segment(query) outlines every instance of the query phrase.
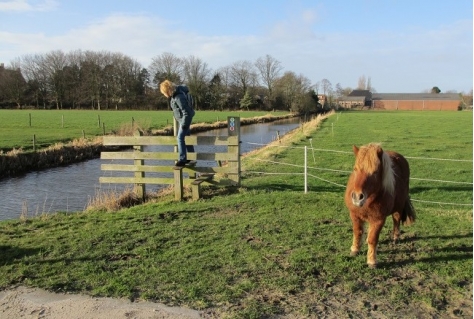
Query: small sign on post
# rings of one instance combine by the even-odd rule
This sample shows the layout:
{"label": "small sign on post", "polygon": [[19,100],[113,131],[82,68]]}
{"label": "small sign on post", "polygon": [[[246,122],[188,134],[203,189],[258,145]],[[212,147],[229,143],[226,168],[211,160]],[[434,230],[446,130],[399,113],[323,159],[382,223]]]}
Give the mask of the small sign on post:
{"label": "small sign on post", "polygon": [[240,117],[228,117],[228,136],[239,136],[240,134]]}

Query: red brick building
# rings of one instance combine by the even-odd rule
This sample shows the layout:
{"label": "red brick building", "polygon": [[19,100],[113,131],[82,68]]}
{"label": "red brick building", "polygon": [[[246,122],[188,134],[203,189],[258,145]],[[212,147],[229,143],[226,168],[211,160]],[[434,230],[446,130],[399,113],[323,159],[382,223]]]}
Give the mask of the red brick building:
{"label": "red brick building", "polygon": [[338,100],[338,104],[342,107],[349,108],[365,107],[370,109],[379,110],[449,110],[456,111],[459,109],[461,102],[461,98],[459,94],[455,93],[372,93],[367,90],[354,90],[347,97],[343,97]]}
{"label": "red brick building", "polygon": [[399,94],[381,93],[372,93],[372,108],[382,110],[445,110],[456,111],[460,108],[461,100],[459,94],[455,93],[403,93]]}

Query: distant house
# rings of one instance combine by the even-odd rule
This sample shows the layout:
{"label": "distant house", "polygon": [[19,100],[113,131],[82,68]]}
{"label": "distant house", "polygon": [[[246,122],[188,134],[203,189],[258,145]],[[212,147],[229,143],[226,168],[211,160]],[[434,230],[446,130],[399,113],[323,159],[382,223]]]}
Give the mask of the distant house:
{"label": "distant house", "polygon": [[346,96],[348,97],[344,97],[338,100],[338,104],[342,107],[347,108],[354,108],[366,106],[365,105],[366,98],[363,96]]}
{"label": "distant house", "polygon": [[327,102],[327,96],[324,94],[320,94],[316,95],[318,96],[318,103],[320,103],[323,107]]}
{"label": "distant house", "polygon": [[353,90],[348,96],[342,97],[338,99],[338,103],[341,107],[348,108],[352,108],[363,107],[365,106],[370,107],[371,105],[372,97],[372,93],[368,90]]}
{"label": "distant house", "polygon": [[461,102],[461,98],[459,94],[455,93],[380,93],[372,93],[367,90],[353,90],[348,96],[340,98],[338,101],[339,105],[345,108],[352,108],[365,106],[373,109],[384,110],[458,110]]}
{"label": "distant house", "polygon": [[393,110],[450,110],[454,111],[458,110],[461,102],[461,98],[459,94],[455,93],[401,93],[397,94],[385,93],[373,93],[372,106],[374,109]]}

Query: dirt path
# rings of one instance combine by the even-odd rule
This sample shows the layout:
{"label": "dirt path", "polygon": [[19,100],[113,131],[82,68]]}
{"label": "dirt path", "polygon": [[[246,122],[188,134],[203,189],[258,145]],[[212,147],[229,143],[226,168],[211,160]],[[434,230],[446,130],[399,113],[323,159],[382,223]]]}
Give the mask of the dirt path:
{"label": "dirt path", "polygon": [[193,310],[184,308],[172,307],[168,307],[162,304],[147,302],[131,302],[125,299],[101,298],[96,298],[84,295],[68,294],[57,294],[34,288],[18,287],[10,290],[0,291],[0,318],[6,318],[13,319],[22,318],[26,319],[30,318],[41,319],[108,319],[112,318],[149,319],[153,318],[166,319],[179,319],[200,318],[200,312]]}

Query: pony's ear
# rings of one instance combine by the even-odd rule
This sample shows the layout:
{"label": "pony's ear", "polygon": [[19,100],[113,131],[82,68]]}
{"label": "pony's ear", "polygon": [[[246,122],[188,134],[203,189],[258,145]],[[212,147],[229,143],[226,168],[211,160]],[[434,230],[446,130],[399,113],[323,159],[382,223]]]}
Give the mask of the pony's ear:
{"label": "pony's ear", "polygon": [[353,151],[356,157],[358,155],[359,149],[356,145],[353,145]]}
{"label": "pony's ear", "polygon": [[377,155],[381,160],[384,152],[382,148],[380,147],[378,147],[377,150]]}

